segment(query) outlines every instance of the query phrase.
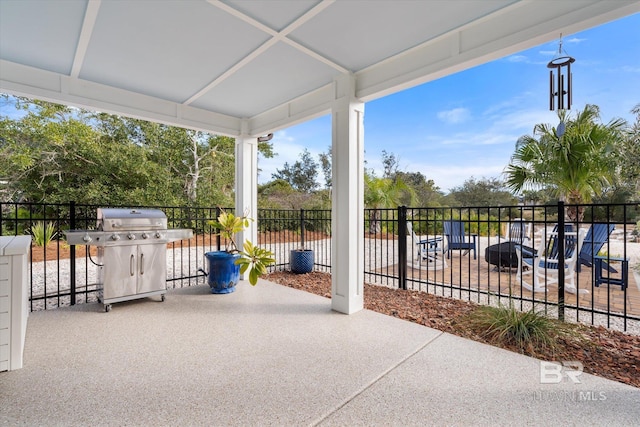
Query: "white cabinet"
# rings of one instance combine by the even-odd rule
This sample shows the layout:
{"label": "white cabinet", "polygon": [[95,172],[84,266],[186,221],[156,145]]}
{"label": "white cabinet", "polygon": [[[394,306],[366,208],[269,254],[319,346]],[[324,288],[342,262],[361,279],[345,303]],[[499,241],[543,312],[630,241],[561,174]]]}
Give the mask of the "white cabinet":
{"label": "white cabinet", "polygon": [[23,354],[28,314],[29,315],[27,282],[28,274],[28,256],[31,243],[31,236],[1,236],[0,241],[0,371],[12,370],[22,368],[23,362]]}
{"label": "white cabinet", "polygon": [[98,257],[104,265],[108,264],[109,268],[101,267],[99,281],[102,290],[100,298],[105,305],[105,309],[109,311],[111,303],[157,295],[162,295],[163,299],[166,292],[166,254],[165,243],[158,244],[137,244],[100,247]]}

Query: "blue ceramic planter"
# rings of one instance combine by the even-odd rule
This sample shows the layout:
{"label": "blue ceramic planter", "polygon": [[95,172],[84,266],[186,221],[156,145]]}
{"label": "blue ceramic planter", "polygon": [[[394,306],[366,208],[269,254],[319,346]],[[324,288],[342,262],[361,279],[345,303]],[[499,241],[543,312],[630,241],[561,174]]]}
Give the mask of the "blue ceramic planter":
{"label": "blue ceramic planter", "polygon": [[303,250],[290,250],[290,267],[292,272],[299,274],[308,273],[313,270],[314,262],[314,255],[313,250],[307,249]]}
{"label": "blue ceramic planter", "polygon": [[240,266],[235,264],[235,261],[240,258],[240,254],[231,254],[223,251],[205,252],[205,257],[208,262],[208,283],[213,294],[222,294],[234,292],[240,277]]}

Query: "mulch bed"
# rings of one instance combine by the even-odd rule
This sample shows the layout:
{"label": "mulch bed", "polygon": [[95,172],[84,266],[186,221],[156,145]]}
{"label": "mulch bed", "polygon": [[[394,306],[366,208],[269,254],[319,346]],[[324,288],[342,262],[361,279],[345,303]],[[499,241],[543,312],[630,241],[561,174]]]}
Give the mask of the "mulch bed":
{"label": "mulch bed", "polygon": [[[594,327],[583,325],[575,325],[581,339],[560,339],[555,350],[521,349],[511,346],[499,345],[503,348],[547,361],[568,361],[575,360],[583,363],[585,372],[634,386],[640,388],[640,336],[627,334],[602,327]],[[424,292],[393,289],[374,285],[364,284],[364,304],[367,309],[416,323],[466,338],[493,345],[497,345],[485,339],[470,328],[468,316],[480,306],[471,302],[431,295]],[[315,272],[305,274],[294,274],[287,272],[275,272],[263,277],[267,280],[322,296],[331,299],[331,274]]]}

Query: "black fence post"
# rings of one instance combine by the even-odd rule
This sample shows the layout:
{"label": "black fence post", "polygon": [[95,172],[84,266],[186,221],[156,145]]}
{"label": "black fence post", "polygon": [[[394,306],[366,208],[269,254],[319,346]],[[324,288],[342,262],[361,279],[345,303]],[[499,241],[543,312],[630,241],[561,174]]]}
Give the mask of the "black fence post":
{"label": "black fence post", "polygon": [[[70,305],[76,305],[76,246],[71,244],[70,249]],[[76,230],[76,205],[75,201],[71,201],[69,205],[69,224],[70,230]]]}
{"label": "black fence post", "polygon": [[564,267],[565,263],[565,206],[563,201],[559,201],[558,204],[558,318],[561,322],[565,320],[565,301],[564,297],[565,287],[565,271]]}
{"label": "black fence post", "polygon": [[407,218],[407,210],[406,206],[399,206],[398,209],[398,264],[399,289],[407,290],[407,230],[406,226]]}
{"label": "black fence post", "polygon": [[[218,229],[214,229],[216,234],[216,249],[217,251],[221,251],[221,237]],[[217,220],[221,213],[221,209],[220,207],[216,207],[215,212],[215,218],[213,219]]]}
{"label": "black fence post", "polygon": [[300,249],[304,249],[305,247],[305,227],[304,222],[305,224],[304,213],[304,209],[300,209],[300,230],[301,242]]}

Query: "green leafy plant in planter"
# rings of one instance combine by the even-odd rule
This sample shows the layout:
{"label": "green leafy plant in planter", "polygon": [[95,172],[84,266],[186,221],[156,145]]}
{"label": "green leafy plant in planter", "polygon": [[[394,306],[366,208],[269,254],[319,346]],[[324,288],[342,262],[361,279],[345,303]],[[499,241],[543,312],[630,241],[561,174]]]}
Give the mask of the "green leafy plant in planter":
{"label": "green leafy plant in planter", "polygon": [[[209,222],[211,226],[219,230],[218,234],[226,241],[226,250],[217,252],[225,252],[233,256],[233,263],[239,267],[239,274],[244,274],[248,272],[250,285],[256,286],[259,277],[267,273],[267,267],[275,262],[274,254],[270,251],[260,247],[247,240],[243,246],[243,250],[240,250],[236,242],[236,234],[245,230],[249,225],[252,220],[246,214],[240,217],[236,216],[232,213],[222,211],[217,219]],[[209,284],[212,285],[212,275],[214,272],[210,268],[209,277]],[[235,283],[231,284],[227,283],[226,289],[230,289],[234,287]],[[232,291],[224,292],[215,292],[212,286],[212,293],[227,293]],[[207,253],[206,256],[213,253]]]}

